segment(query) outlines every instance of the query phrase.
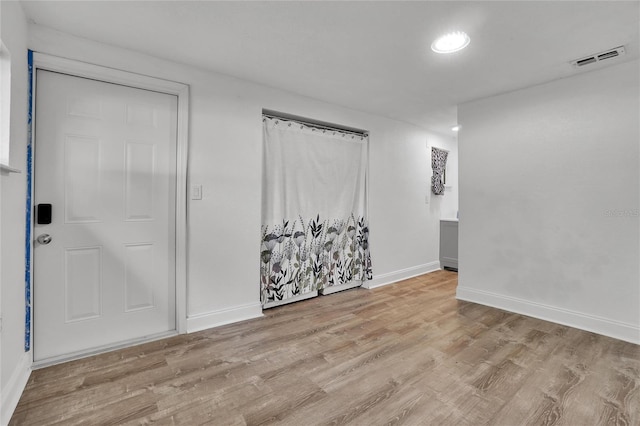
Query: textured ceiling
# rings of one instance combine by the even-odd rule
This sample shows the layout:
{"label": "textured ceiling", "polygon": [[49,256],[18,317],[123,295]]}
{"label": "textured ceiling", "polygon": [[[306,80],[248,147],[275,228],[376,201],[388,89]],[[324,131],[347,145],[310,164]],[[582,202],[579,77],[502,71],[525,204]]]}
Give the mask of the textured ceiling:
{"label": "textured ceiling", "polygon": [[[29,19],[38,24],[75,35],[257,82],[355,109],[393,118],[445,132],[456,122],[456,104],[568,76],[578,72],[568,61],[622,44],[628,48],[623,61],[638,58],[640,10],[638,1],[533,1],[459,2],[455,1],[373,2],[363,1],[237,2],[187,1],[70,1],[23,1],[22,5]],[[438,35],[453,30],[463,30],[471,36],[471,43],[467,49],[449,56],[438,55],[430,51],[429,45]]]}

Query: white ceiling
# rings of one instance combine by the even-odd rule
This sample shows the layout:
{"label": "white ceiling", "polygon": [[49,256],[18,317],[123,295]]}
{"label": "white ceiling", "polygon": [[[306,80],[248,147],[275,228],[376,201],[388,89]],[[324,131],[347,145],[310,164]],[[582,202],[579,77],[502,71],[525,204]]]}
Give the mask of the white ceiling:
{"label": "white ceiling", "polygon": [[[35,23],[79,36],[246,79],[348,107],[444,131],[456,122],[456,104],[568,76],[577,72],[568,61],[620,45],[626,45],[627,53],[622,60],[636,59],[639,53],[640,1],[527,1],[466,2],[448,1],[341,1],[258,2],[170,1],[21,1],[28,18]],[[467,49],[449,56],[438,55],[430,51],[430,44],[439,34],[461,29],[470,35],[471,43]]]}

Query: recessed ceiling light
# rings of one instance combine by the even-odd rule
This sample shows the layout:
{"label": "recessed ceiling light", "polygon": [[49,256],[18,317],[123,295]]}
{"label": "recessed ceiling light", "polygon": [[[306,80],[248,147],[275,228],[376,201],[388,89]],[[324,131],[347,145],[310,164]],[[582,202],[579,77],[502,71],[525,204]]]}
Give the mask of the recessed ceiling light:
{"label": "recessed ceiling light", "polygon": [[437,39],[431,44],[431,48],[434,52],[439,53],[452,53],[460,50],[464,48],[469,44],[470,40],[469,36],[466,33],[459,31],[443,35]]}
{"label": "recessed ceiling light", "polygon": [[459,125],[454,125],[456,126],[452,126],[451,129],[452,131],[457,132],[460,130],[461,126]]}

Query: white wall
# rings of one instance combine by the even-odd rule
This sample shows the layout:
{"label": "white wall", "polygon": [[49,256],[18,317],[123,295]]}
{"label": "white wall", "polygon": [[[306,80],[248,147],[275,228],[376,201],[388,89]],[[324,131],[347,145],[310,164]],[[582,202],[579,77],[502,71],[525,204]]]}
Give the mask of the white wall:
{"label": "white wall", "polygon": [[460,268],[458,298],[479,302],[640,343],[639,209],[640,69],[637,60],[459,106],[458,116],[462,129],[459,135],[460,196],[459,255]]}
{"label": "white wall", "polygon": [[204,200],[189,202],[189,219],[188,310],[191,330],[260,314],[259,297],[258,241],[260,232],[261,182],[261,110],[265,108],[370,131],[370,211],[371,245],[375,286],[438,268],[438,223],[441,213],[433,204],[426,204],[431,167],[427,144],[455,145],[455,138],[438,135],[408,124],[351,110],[272,88],[71,36],[34,25],[30,27],[30,46],[33,50],[189,84],[191,101],[189,177],[191,184],[203,184]]}
{"label": "white wall", "polygon": [[1,246],[0,271],[0,281],[2,324],[0,348],[1,375],[0,380],[0,424],[6,424],[16,404],[29,373],[29,354],[24,353],[24,327],[25,307],[24,284],[24,258],[26,174],[24,172],[26,164],[27,118],[27,92],[28,88],[27,65],[27,24],[19,2],[2,2],[0,4],[1,11],[0,36],[11,54],[11,139],[10,166],[24,170],[22,174],[10,174],[3,172],[0,177],[1,192],[0,223]]}

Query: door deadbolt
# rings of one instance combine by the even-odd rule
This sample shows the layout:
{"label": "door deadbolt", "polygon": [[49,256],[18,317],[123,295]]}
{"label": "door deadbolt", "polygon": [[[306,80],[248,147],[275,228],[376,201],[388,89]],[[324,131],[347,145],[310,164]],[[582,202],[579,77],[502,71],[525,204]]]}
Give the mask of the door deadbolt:
{"label": "door deadbolt", "polygon": [[36,240],[37,242],[43,245],[47,245],[48,244],[52,241],[52,237],[48,234],[42,234],[38,236]]}

